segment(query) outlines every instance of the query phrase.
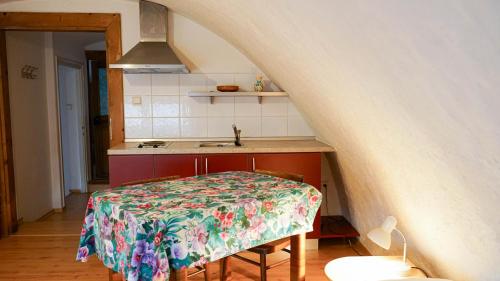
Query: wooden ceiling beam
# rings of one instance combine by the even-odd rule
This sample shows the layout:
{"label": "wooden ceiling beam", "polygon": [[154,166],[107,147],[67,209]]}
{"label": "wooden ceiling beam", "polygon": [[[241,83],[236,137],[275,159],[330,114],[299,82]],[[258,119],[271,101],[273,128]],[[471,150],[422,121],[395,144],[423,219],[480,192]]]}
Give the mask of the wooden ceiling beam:
{"label": "wooden ceiling beam", "polygon": [[120,17],[120,14],[104,13],[43,13],[21,12],[2,12],[0,15],[0,25],[2,29],[11,30],[28,30],[51,31],[97,31],[106,31],[107,27],[111,25],[115,19]]}

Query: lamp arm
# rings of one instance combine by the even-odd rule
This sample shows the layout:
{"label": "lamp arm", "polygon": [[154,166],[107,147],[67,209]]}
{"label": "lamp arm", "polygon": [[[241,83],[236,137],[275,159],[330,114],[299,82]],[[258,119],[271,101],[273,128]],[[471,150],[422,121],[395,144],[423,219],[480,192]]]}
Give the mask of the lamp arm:
{"label": "lamp arm", "polygon": [[403,241],[403,259],[404,263],[406,263],[407,251],[407,242],[405,237],[401,231],[399,229],[395,228],[393,229],[402,237]]}

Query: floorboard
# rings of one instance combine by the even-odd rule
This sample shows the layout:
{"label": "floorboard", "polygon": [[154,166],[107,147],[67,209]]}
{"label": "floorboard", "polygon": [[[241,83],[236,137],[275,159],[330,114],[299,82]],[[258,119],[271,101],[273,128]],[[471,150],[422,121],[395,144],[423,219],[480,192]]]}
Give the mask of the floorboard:
{"label": "floorboard", "polygon": [[[56,213],[40,221],[22,224],[16,234],[4,239],[0,240],[0,280],[80,280],[105,281],[108,277],[107,270],[94,255],[85,263],[76,262],[75,258],[88,195],[84,194],[73,194],[66,198],[66,207],[62,213]],[[325,264],[334,258],[357,255],[355,251],[342,240],[320,240],[319,251],[312,250],[306,252],[306,273],[307,279],[317,281],[328,280],[323,271]],[[233,280],[259,280],[259,268],[235,259],[232,264]],[[268,271],[268,280],[289,280],[289,264],[284,264]],[[218,279],[218,264],[214,264],[213,281]],[[363,254],[369,254],[359,245],[355,243],[354,247]],[[203,275],[197,275],[188,280],[203,281]],[[270,257],[271,261],[281,258],[282,252]]]}

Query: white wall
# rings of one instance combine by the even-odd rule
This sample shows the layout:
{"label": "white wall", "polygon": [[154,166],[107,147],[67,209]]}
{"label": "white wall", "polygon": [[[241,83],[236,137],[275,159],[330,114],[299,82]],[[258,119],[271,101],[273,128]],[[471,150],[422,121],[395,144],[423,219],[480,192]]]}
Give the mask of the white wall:
{"label": "white wall", "polygon": [[175,12],[169,11],[168,16],[168,31],[167,35],[169,44],[187,66],[192,73],[219,73],[232,74],[236,73],[243,74],[253,74],[262,73],[258,67],[239,51],[223,39],[205,27]]}
{"label": "white wall", "polygon": [[[187,97],[188,91],[216,91],[216,85],[227,84],[235,84],[240,86],[242,91],[253,91],[253,85],[257,75],[263,72],[235,48],[218,36],[204,27],[178,14],[170,12],[168,30],[169,43],[180,58],[188,67],[192,74],[169,75],[155,74],[130,74],[124,76],[125,112],[125,134],[127,139],[169,139],[210,138],[233,137],[232,123],[236,123],[242,131],[242,137],[293,137],[314,136],[314,133],[290,100],[286,97],[265,97],[260,105],[256,97],[217,97],[212,105],[207,97]],[[266,78],[266,90],[276,91],[281,90]],[[140,103],[134,104],[134,99],[140,99]]]}
{"label": "white wall", "polygon": [[75,61],[79,63],[86,64],[85,50],[90,50],[87,46],[96,50],[103,46],[103,48],[99,50],[105,50],[105,36],[103,32],[53,32],[54,47],[54,55]]}
{"label": "white wall", "polygon": [[106,49],[106,44],[104,40],[102,41],[100,41],[89,44],[84,47],[85,50],[90,51],[105,51]]}
{"label": "white wall", "polygon": [[[14,167],[18,216],[26,221],[33,221],[44,215],[52,209],[50,165],[48,165],[50,155],[46,101],[44,47],[46,43],[46,35],[41,32],[14,32],[10,31],[6,33],[7,43],[11,121],[14,159]],[[36,72],[38,79],[21,79],[21,68],[25,65],[31,65],[40,68]]]}
{"label": "white wall", "polygon": [[56,91],[55,66],[53,42],[53,32],[45,32],[46,40],[45,38],[46,43],[44,51],[45,65],[45,76],[46,74],[45,88],[47,95],[46,99],[47,115],[47,119],[52,121],[48,123],[49,148],[50,154],[49,161],[50,165],[52,204],[53,208],[63,208],[63,194],[61,188],[62,185],[61,178],[62,167],[60,165],[60,145],[59,130],[57,98]]}
{"label": "white wall", "polygon": [[[16,191],[20,185],[17,197],[21,199],[18,216],[27,221],[36,219],[53,208],[62,208],[59,155],[60,153],[59,140],[58,115],[56,89],[54,57],[56,55],[74,60],[84,64],[85,60],[83,45],[86,41],[79,45],[72,40],[65,40],[69,34],[59,33],[55,36],[49,32],[9,32],[10,47],[7,51],[9,67],[22,62],[26,64],[36,56],[35,62],[40,62],[39,78],[35,80],[19,79],[19,70],[10,70],[16,75],[10,75],[10,80],[11,96],[11,106],[13,133],[19,136],[13,140],[16,151],[15,164]],[[25,101],[20,98],[18,93],[27,91],[27,85],[36,91],[38,102],[30,102],[28,107],[19,105]],[[24,172],[32,168],[32,165],[40,165],[33,177],[25,177]],[[81,183],[72,185],[72,189],[84,189],[85,178],[80,175]],[[35,153],[36,161],[26,158],[34,148],[39,152]],[[32,192],[32,186],[37,186],[36,192]],[[50,201],[44,201],[45,197],[50,198]],[[20,95],[24,98],[29,99],[29,96]],[[31,53],[25,57],[24,53]],[[26,135],[31,135],[39,137],[30,137]],[[45,192],[41,196],[39,192]],[[36,203],[31,202],[36,199]]]}
{"label": "white wall", "polygon": [[[500,257],[500,219],[497,206],[500,199],[500,117],[499,113],[500,33],[499,1],[444,0],[440,1],[298,1],[254,1],[236,0],[230,2],[214,0],[196,1],[157,0],[177,12],[197,21],[234,45],[291,95],[293,101],[322,139],[335,146],[353,221],[362,235],[362,241],[375,254],[388,254],[364,238],[368,230],[382,222],[385,216],[392,214],[399,219],[399,226],[409,241],[411,259],[436,275],[459,281],[498,281]],[[395,241],[391,254],[400,253],[399,242]]]}
{"label": "white wall", "polygon": [[[496,206],[500,198],[498,187],[500,121],[497,115],[500,59],[497,48],[500,44],[498,15],[499,2],[495,1],[419,1],[317,1],[313,3],[302,1],[232,1],[230,6],[224,0],[180,1],[156,0],[166,4],[180,14],[186,15],[212,30],[235,46],[285,90],[289,92],[292,100],[322,138],[336,147],[354,222],[362,234],[382,221],[387,214],[394,214],[400,221],[400,227],[408,236],[410,243],[410,258],[436,274],[456,280],[495,280],[500,274],[496,265],[500,262],[498,233],[500,229]],[[134,8],[122,10],[124,52],[139,39],[137,1],[85,1],[43,0],[39,1],[17,1],[0,5],[1,10],[48,11],[118,11],[125,6]],[[384,253],[365,240],[371,251],[378,254]]]}
{"label": "white wall", "polygon": [[[249,74],[250,80],[254,80],[255,75],[262,73],[249,59],[224,40],[204,27],[176,13],[169,13],[169,41],[175,51],[194,73],[202,73],[210,75],[219,74]],[[122,41],[124,54],[139,41],[139,16],[137,0],[109,0],[105,2],[94,0],[89,1],[77,0],[28,0],[26,1],[16,1],[0,4],[0,10],[5,11],[60,12],[116,12],[121,13],[122,23]],[[242,128],[243,134],[248,133],[253,136],[268,136],[268,131],[276,132],[272,136],[282,136],[295,135],[304,136],[315,135],[299,112],[292,111],[290,119],[286,111],[266,116],[255,113],[242,119],[238,117],[236,112],[230,116],[211,116],[207,113],[202,116],[205,120],[191,119],[184,123],[187,127],[185,131],[198,130],[201,121],[203,125],[201,137],[227,137],[226,123],[240,121]],[[163,125],[176,123],[178,128],[182,123],[181,116],[176,117],[178,121],[157,119],[154,126],[152,115],[143,114],[137,119],[136,115],[126,110],[126,138],[130,139],[145,138],[164,138],[172,136],[179,138],[183,137],[180,130],[164,127]],[[271,103],[281,103],[280,107],[285,107],[289,99],[279,98],[266,99]],[[224,101],[230,104],[221,106],[237,108],[237,102],[230,98]],[[206,104],[206,98],[190,99],[191,103],[200,100],[204,108]],[[149,107],[149,113],[154,108],[146,99],[142,107]],[[250,102],[250,106],[257,108],[261,106],[245,98],[244,103]],[[272,128],[261,130],[262,124],[273,126]],[[209,125],[209,116],[218,118]],[[234,82],[243,85],[248,84],[248,80]],[[208,132],[209,127],[214,131],[215,135]],[[157,132],[153,132],[153,127],[158,127]],[[223,121],[214,127],[216,121]],[[179,113],[183,106],[179,103]],[[207,83],[214,83],[213,79]],[[224,79],[219,82],[228,81]],[[218,103],[216,107],[222,104]]]}
{"label": "white wall", "polygon": [[[138,0],[108,0],[104,1],[94,0],[43,0],[11,1],[7,0],[0,4],[0,11],[21,12],[88,12],[121,13],[122,31],[122,52],[125,52],[132,48],[139,40],[140,35],[139,28],[139,7]],[[51,170],[50,170],[52,186],[52,204],[53,208],[61,208],[61,192],[60,171],[58,159],[59,151],[57,122],[53,121],[49,123],[50,155],[51,155],[50,164]],[[47,101],[49,120],[57,120],[57,102],[55,92],[55,78],[53,74],[55,68],[53,60],[54,52],[51,40],[47,40],[47,48],[45,49],[47,81],[46,88],[48,94]],[[51,32],[45,36],[52,37]]]}
{"label": "white wall", "polygon": [[233,137],[232,123],[236,123],[238,128],[242,130],[242,137],[281,137],[314,136],[313,132],[287,97],[265,97],[260,105],[256,97],[217,97],[211,105],[209,97],[190,97],[186,95],[190,90],[199,91],[214,91],[217,84],[239,84],[243,90],[252,91],[255,74],[129,74],[124,76],[125,112],[125,134],[127,139],[164,139],[171,138],[176,139]]}

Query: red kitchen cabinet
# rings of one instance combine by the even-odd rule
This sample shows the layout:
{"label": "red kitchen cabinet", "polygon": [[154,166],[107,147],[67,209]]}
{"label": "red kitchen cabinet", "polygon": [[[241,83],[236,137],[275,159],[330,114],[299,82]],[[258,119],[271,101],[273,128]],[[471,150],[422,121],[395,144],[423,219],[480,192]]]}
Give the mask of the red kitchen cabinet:
{"label": "red kitchen cabinet", "polygon": [[250,171],[250,168],[248,164],[248,159],[247,154],[212,154],[208,155],[203,155],[203,173],[207,174],[209,173],[213,173],[229,171]]}
{"label": "red kitchen cabinet", "polygon": [[[321,191],[321,153],[268,153],[264,154],[253,154],[249,155],[249,159],[252,170],[259,169],[273,171],[280,171],[300,174],[304,176],[304,182],[309,184]],[[321,215],[319,209],[314,221],[314,230],[307,234],[307,238],[320,238],[321,232]]]}
{"label": "red kitchen cabinet", "polygon": [[201,156],[197,155],[154,155],[154,173],[155,177],[162,177],[178,175],[181,177],[186,177],[193,176],[197,175],[201,173]]}
{"label": "red kitchen cabinet", "polygon": [[154,177],[154,162],[153,155],[113,155],[109,157],[109,167],[110,183],[110,187],[116,187],[121,185],[126,182],[131,181],[145,179]]}
{"label": "red kitchen cabinet", "polygon": [[[186,177],[199,174],[223,172],[226,171],[252,171],[255,169],[289,172],[303,175],[305,182],[314,186],[319,190],[321,186],[321,153],[274,153],[252,154],[234,154],[183,155],[112,155],[109,157],[110,179],[110,186],[115,187],[129,181],[158,177],[178,175],[182,177]],[[307,234],[307,238],[319,238],[321,234],[321,218],[319,210],[314,222],[314,231]]]}

